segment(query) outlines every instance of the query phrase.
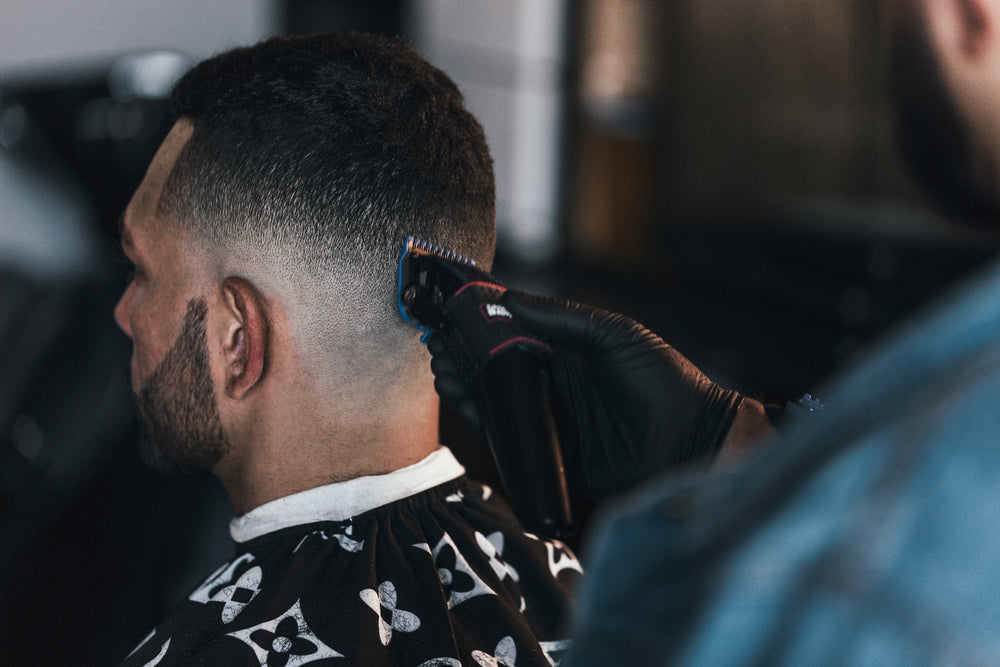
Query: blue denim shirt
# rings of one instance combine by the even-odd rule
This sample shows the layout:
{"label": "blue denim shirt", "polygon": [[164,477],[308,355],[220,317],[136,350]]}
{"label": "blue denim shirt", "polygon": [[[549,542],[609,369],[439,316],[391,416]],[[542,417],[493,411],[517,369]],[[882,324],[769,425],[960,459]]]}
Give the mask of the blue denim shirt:
{"label": "blue denim shirt", "polygon": [[789,424],[782,435],[736,467],[659,480],[607,515],[592,542],[578,608],[574,650],[563,665],[859,665],[1000,664],[1000,264],[984,271],[878,346],[863,361],[820,393],[827,409]]}

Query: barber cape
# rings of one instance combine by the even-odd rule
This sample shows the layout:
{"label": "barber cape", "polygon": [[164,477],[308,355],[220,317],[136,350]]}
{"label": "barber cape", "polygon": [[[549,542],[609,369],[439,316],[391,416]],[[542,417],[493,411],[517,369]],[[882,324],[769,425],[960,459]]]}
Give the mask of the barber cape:
{"label": "barber cape", "polygon": [[389,474],[328,485],[268,503],[231,522],[230,531],[236,543],[235,558],[214,570],[126,659],[124,665],[260,665],[289,667],[300,664],[421,667],[444,666],[556,665],[568,646],[566,624],[570,594],[582,570],[574,554],[562,543],[526,533],[505,502],[488,487],[468,480],[449,450],[442,447],[421,462]]}

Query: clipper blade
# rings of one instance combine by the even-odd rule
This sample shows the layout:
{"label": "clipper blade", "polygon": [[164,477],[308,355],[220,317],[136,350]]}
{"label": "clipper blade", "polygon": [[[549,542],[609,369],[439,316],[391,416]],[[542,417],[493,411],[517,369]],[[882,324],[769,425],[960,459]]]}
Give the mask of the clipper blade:
{"label": "clipper blade", "polygon": [[446,326],[446,318],[443,311],[444,302],[469,282],[486,282],[502,287],[488,274],[478,268],[475,261],[458,253],[409,235],[406,240],[399,261],[397,304],[401,316],[424,334],[424,340],[431,331],[439,331]]}

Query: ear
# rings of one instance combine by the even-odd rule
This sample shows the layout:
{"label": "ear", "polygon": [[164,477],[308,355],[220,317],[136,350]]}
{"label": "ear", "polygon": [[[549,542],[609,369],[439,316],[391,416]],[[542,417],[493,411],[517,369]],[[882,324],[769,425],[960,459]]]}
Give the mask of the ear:
{"label": "ear", "polygon": [[995,21],[997,17],[991,12],[996,8],[989,5],[989,0],[957,0],[958,8],[960,13],[961,47],[964,53],[971,58],[978,59],[982,57],[990,45],[996,29]]}
{"label": "ear", "polygon": [[227,318],[222,341],[226,394],[233,399],[240,399],[256,386],[264,376],[267,355],[268,329],[264,299],[251,283],[241,278],[231,277],[225,280],[222,286]]}
{"label": "ear", "polygon": [[997,29],[997,3],[993,0],[923,0],[924,8],[930,22],[929,29],[939,42],[939,46],[971,61],[979,61],[993,45]]}

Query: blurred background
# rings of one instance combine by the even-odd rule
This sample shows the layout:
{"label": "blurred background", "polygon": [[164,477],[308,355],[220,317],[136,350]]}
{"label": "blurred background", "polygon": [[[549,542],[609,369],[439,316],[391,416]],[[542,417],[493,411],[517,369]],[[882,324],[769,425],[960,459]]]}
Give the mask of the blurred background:
{"label": "blurred background", "polygon": [[[834,3],[793,0],[177,0],[166,4],[126,0],[4,0],[0,19],[0,664],[106,664],[124,656],[184,594],[229,554],[229,504],[214,479],[171,480],[145,470],[139,461],[126,379],[129,345],[112,323],[111,310],[125,282],[125,268],[117,258],[116,221],[171,121],[164,101],[175,80],[197,59],[275,34],[359,29],[401,35],[456,80],[487,132],[497,167],[500,245],[496,271],[509,285],[582,300],[626,313],[650,326],[721,383],[776,403],[821,389],[825,376],[887,328],[997,253],[994,237],[943,225],[912,183],[896,152],[891,110],[886,96],[878,2],[850,0]],[[446,415],[442,439],[463,451],[470,469],[489,479],[491,471],[460,425]]]}

